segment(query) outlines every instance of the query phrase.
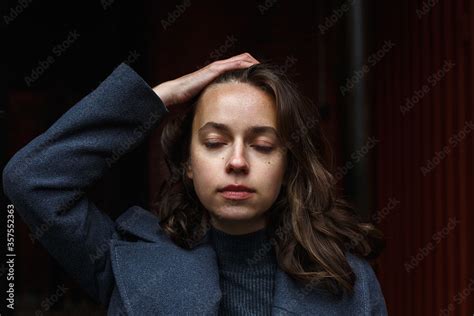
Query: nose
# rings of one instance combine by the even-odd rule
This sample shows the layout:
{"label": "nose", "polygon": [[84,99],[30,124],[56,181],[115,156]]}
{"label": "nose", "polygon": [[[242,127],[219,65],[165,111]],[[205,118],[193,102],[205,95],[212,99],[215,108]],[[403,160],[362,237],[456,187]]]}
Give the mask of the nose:
{"label": "nose", "polygon": [[240,145],[236,143],[226,166],[226,172],[231,173],[229,172],[242,173],[247,174],[249,170],[249,165],[247,160],[245,156],[244,147],[243,145]]}

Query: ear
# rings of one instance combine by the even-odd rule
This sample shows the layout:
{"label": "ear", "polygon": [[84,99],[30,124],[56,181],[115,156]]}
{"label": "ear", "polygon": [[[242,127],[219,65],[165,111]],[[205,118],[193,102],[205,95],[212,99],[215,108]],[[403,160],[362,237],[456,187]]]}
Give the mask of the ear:
{"label": "ear", "polygon": [[191,179],[193,179],[193,173],[191,164],[188,159],[188,161],[185,163],[186,173],[187,177]]}

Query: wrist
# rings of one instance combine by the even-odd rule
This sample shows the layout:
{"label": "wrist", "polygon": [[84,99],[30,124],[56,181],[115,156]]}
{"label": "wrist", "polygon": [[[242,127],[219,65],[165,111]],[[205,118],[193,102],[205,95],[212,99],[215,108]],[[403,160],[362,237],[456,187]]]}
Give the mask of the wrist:
{"label": "wrist", "polygon": [[159,84],[152,89],[155,93],[161,100],[166,107],[169,108],[173,105],[173,98],[167,87],[163,84]]}

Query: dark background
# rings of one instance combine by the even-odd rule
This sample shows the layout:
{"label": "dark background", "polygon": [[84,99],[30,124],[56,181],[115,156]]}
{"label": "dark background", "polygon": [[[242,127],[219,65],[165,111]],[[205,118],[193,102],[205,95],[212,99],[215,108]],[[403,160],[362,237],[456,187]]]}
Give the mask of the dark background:
{"label": "dark background", "polygon": [[[2,29],[5,33],[2,49],[2,75],[0,80],[1,158],[2,166],[18,150],[44,131],[68,109],[90,92],[121,62],[126,61],[152,86],[193,71],[217,59],[223,59],[247,51],[259,60],[278,63],[322,112],[323,126],[334,150],[334,171],[343,195],[354,204],[362,215],[376,223],[385,233],[388,245],[374,267],[380,281],[390,315],[470,315],[474,314],[473,205],[473,129],[468,123],[473,121],[473,104],[474,4],[467,0],[443,1],[430,0],[370,1],[290,1],[276,0],[227,2],[193,1],[45,1],[2,1]],[[44,314],[61,315],[105,314],[106,309],[95,304],[62,270],[41,245],[29,238],[29,230],[17,215],[15,223],[15,243],[17,258],[15,269],[16,312],[20,315]],[[141,146],[121,159],[92,190],[91,194],[95,202],[113,218],[133,204],[149,206],[160,182],[166,180],[159,145],[159,127]],[[56,294],[63,284],[67,289],[46,312],[40,303]],[[35,80],[27,79],[42,65],[48,66]],[[5,266],[1,266],[2,285],[5,278]],[[2,212],[2,237],[6,226]],[[443,155],[443,147],[450,151]]]}

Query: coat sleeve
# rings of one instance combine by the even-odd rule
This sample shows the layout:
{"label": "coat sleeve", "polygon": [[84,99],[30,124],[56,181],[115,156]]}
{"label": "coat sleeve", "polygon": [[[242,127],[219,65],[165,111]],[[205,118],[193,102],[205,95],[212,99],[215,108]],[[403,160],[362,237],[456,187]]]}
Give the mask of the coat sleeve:
{"label": "coat sleeve", "polygon": [[383,316],[387,315],[387,311],[385,299],[382,292],[380,284],[372,267],[367,260],[349,252],[346,252],[346,256],[351,267],[356,275],[357,281],[356,279],[355,290],[358,304],[362,309],[356,312],[361,315],[374,316]]}
{"label": "coat sleeve", "polygon": [[109,252],[109,240],[117,233],[111,218],[100,210],[87,196],[86,190],[95,182],[125,154],[135,148],[153,128],[157,126],[168,111],[162,101],[145,81],[131,68],[123,62],[94,90],[63,114],[52,126],[21,149],[9,160],[3,171],[3,180],[4,192],[14,205],[16,210],[30,229],[33,239],[37,239],[64,268],[92,297],[103,304],[107,304],[113,289],[113,281]]}
{"label": "coat sleeve", "polygon": [[367,315],[379,316],[383,316],[388,315],[385,300],[381,288],[380,284],[372,268],[368,262],[364,262],[363,269],[365,270],[366,288],[366,299],[368,311],[367,310]]}

